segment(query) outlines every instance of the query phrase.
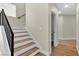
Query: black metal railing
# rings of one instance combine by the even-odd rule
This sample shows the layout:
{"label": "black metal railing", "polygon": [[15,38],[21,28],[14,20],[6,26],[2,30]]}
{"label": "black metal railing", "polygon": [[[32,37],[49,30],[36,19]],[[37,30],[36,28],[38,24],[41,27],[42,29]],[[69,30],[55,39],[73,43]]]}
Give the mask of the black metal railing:
{"label": "black metal railing", "polygon": [[3,25],[4,26],[7,38],[7,39],[9,46],[11,54],[12,57],[14,54],[14,35],[10,25],[8,20],[4,11],[4,10],[3,8],[0,14],[0,25]]}

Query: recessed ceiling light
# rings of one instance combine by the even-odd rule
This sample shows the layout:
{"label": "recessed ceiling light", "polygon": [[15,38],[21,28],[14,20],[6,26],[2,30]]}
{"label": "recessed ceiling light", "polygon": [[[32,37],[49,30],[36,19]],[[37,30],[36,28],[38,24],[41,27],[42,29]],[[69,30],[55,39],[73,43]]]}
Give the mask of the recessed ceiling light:
{"label": "recessed ceiling light", "polygon": [[69,6],[69,5],[65,5],[64,8],[70,7]]}

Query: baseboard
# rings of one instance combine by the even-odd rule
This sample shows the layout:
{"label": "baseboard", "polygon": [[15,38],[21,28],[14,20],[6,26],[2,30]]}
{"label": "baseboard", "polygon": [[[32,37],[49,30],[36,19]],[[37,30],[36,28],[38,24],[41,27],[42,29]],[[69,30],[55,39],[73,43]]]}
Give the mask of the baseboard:
{"label": "baseboard", "polygon": [[78,57],[79,55],[79,50],[77,50],[78,52]]}
{"label": "baseboard", "polygon": [[42,53],[47,56],[50,56],[50,53],[46,51],[40,50],[41,52]]}
{"label": "baseboard", "polygon": [[76,38],[57,38],[60,40],[76,40]]}
{"label": "baseboard", "polygon": [[79,56],[79,49],[76,45],[76,48]]}
{"label": "baseboard", "polygon": [[43,50],[40,44],[35,40],[35,42],[40,51],[41,52],[47,56],[51,55],[50,54],[49,52]]}
{"label": "baseboard", "polygon": [[76,48],[79,56],[79,47],[77,43],[76,46]]}
{"label": "baseboard", "polygon": [[58,46],[59,42],[59,40],[56,41],[55,39],[54,43],[54,47]]}

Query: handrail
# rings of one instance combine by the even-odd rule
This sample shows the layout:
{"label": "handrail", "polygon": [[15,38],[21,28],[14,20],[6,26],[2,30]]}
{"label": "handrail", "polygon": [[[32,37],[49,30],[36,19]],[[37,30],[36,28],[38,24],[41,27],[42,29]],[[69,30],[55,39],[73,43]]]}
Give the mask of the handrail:
{"label": "handrail", "polygon": [[14,34],[12,30],[8,20],[6,15],[4,11],[4,9],[2,9],[0,17],[2,19],[0,21],[2,26],[3,25],[4,26],[7,38],[7,39],[11,53],[11,56],[15,55],[14,54]]}
{"label": "handrail", "polygon": [[19,19],[26,15],[27,14],[24,14],[18,17],[16,18]]}

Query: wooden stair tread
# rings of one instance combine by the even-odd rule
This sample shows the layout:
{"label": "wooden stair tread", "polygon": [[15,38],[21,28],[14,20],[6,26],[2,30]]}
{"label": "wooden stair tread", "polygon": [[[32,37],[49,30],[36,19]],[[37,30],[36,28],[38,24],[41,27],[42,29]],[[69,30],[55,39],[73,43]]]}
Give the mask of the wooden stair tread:
{"label": "wooden stair tread", "polygon": [[28,47],[36,43],[32,42],[21,46],[14,49],[14,52],[16,52],[20,50]]}
{"label": "wooden stair tread", "polygon": [[15,41],[14,44],[21,43],[27,41],[32,40],[32,38],[25,38],[27,39],[18,40],[20,41]]}
{"label": "wooden stair tread", "polygon": [[37,50],[39,49],[36,47],[33,48],[27,51],[20,55],[21,56],[28,56]]}
{"label": "wooden stair tread", "polygon": [[34,56],[45,56],[43,53],[39,52]]}

